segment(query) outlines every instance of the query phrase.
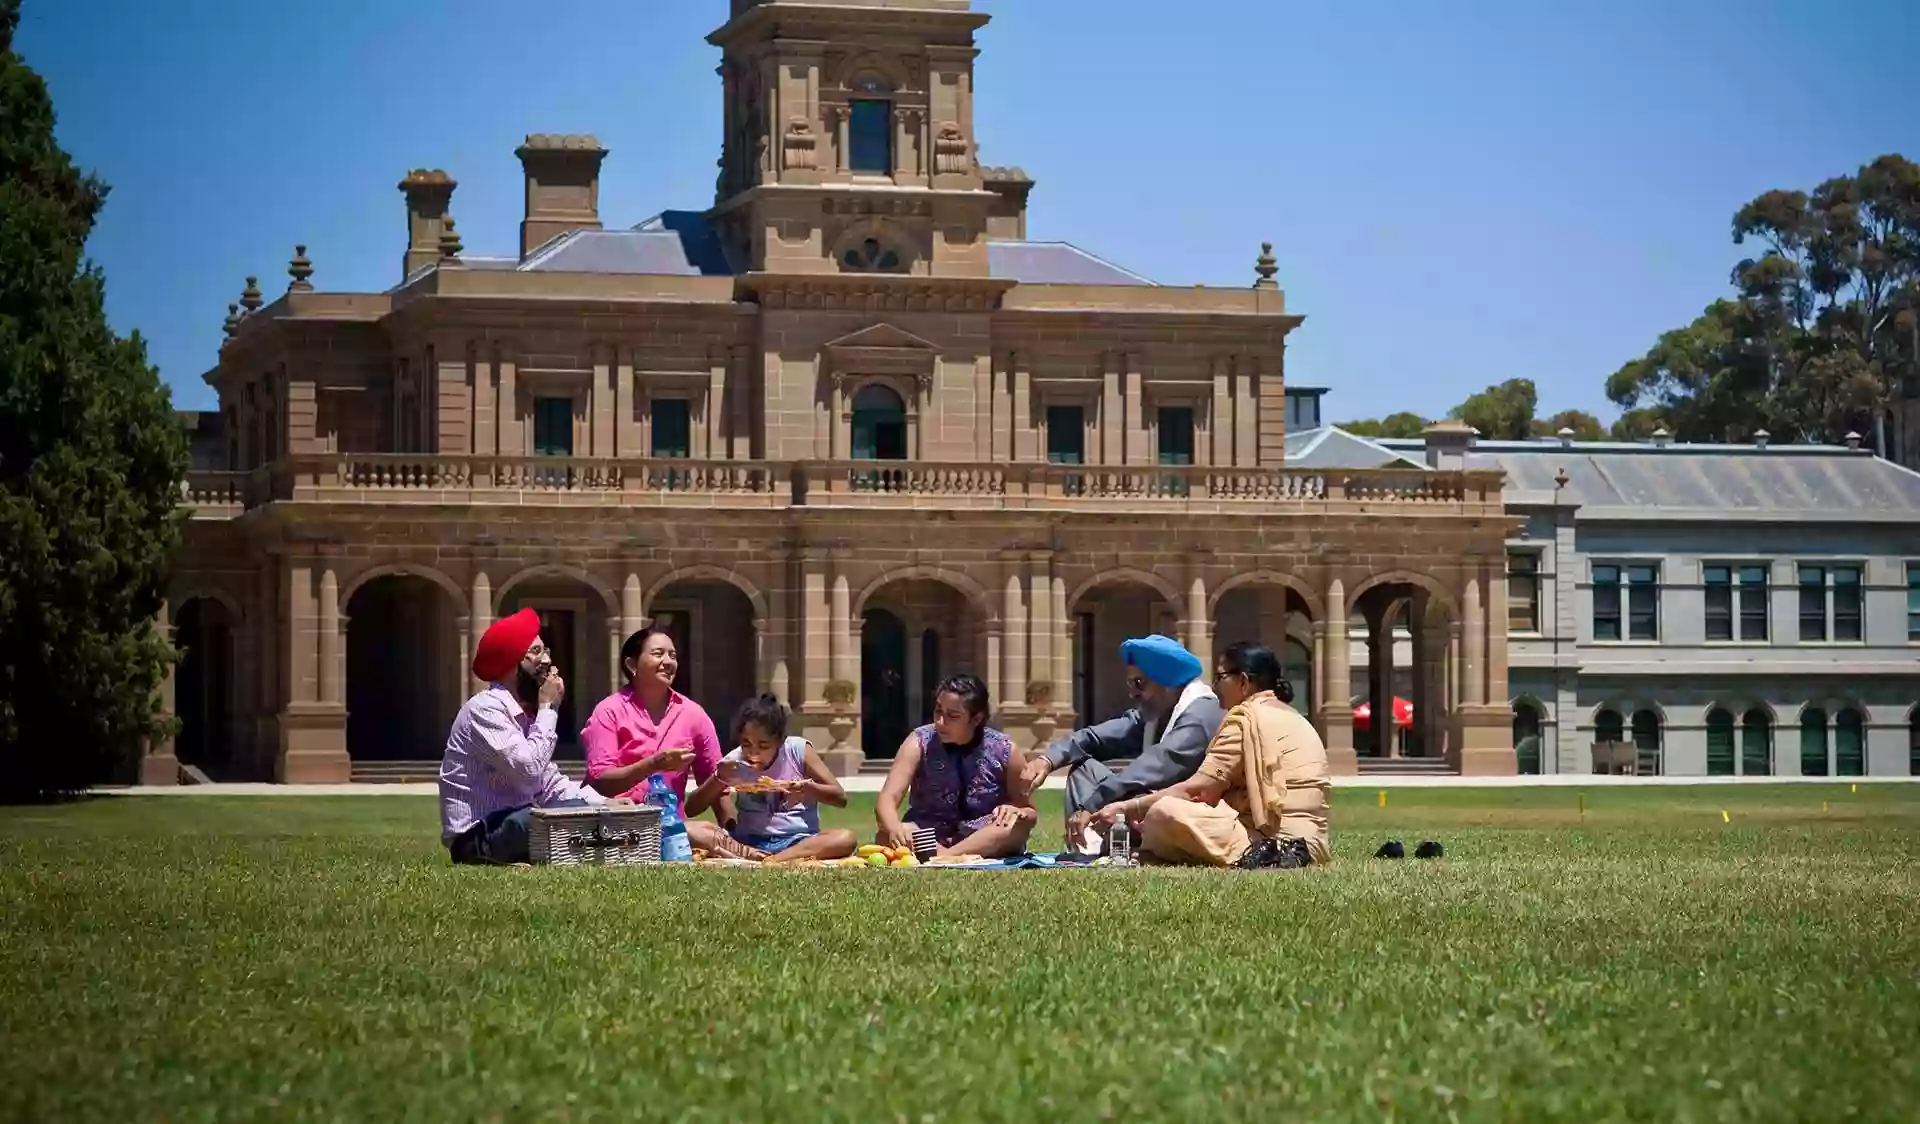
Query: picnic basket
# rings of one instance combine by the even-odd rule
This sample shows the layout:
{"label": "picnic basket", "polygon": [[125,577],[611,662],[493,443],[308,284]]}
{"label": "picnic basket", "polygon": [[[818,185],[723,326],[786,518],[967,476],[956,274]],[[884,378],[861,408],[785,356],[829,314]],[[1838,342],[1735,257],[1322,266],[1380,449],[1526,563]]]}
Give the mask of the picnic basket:
{"label": "picnic basket", "polygon": [[529,840],[530,860],[535,865],[648,865],[660,863],[661,815],[658,807],[643,804],[628,806],[601,805],[582,808],[536,808],[531,811]]}

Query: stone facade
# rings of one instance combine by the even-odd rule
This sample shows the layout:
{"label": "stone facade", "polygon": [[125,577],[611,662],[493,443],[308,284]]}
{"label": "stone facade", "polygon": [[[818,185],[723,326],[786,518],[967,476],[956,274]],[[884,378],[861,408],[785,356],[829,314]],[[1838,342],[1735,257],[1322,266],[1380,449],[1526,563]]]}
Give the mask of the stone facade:
{"label": "stone facade", "polygon": [[[603,149],[589,137],[526,138],[527,214],[518,261],[463,258],[450,175],[422,169],[401,180],[409,228],[403,280],[384,294],[315,291],[304,252],[288,293],[263,307],[252,283],[208,381],[221,398],[213,467],[196,467],[185,500],[195,507],[166,622],[193,653],[173,689],[189,727],[178,752],[226,775],[340,781],[359,760],[432,758],[464,692],[472,639],[503,612],[538,607],[569,683],[569,730],[616,684],[620,639],[647,620],[666,620],[686,656],[683,686],[724,724],[734,704],[756,689],[781,695],[843,771],[891,750],[924,713],[939,676],[973,669],[993,686],[996,722],[1028,748],[1124,705],[1117,647],[1126,636],[1164,630],[1203,654],[1240,638],[1293,648],[1311,685],[1350,681],[1349,619],[1405,619],[1428,672],[1416,687],[1417,751],[1467,773],[1513,772],[1504,605],[1508,534],[1500,472],[1456,467],[1323,471],[1286,465],[1285,339],[1297,326],[1264,253],[1248,287],[1156,287],[1071,247],[1023,241],[1030,177],[977,163],[972,105],[973,32],[987,20],[962,0],[892,0],[856,6],[737,2],[720,31],[726,131],[714,207],[606,231],[596,210]],[[1347,694],[1307,691],[1338,768],[1356,768]],[[155,777],[169,771],[171,747],[156,748]],[[1465,440],[1441,426],[1437,451]]]}

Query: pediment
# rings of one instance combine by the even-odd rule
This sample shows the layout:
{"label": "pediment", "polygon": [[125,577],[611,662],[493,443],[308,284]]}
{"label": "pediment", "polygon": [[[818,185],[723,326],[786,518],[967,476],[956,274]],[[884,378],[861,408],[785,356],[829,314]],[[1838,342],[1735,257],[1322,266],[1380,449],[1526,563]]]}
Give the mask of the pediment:
{"label": "pediment", "polygon": [[822,346],[829,352],[848,350],[909,352],[930,354],[938,351],[937,345],[891,323],[880,322],[828,342]]}

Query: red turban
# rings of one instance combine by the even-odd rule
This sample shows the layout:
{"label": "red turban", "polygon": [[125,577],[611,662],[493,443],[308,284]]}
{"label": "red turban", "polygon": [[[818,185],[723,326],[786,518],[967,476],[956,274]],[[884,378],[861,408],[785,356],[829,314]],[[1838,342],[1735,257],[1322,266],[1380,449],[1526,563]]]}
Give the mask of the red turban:
{"label": "red turban", "polygon": [[482,636],[476,648],[471,667],[475,677],[487,683],[505,679],[512,673],[523,658],[539,633],[540,623],[537,613],[531,608],[523,609],[492,624]]}

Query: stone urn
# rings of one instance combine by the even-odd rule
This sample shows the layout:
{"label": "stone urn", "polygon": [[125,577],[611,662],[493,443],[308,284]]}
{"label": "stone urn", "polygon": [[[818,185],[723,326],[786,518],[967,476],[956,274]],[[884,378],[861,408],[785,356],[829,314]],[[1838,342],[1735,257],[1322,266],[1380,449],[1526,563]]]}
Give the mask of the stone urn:
{"label": "stone urn", "polygon": [[849,681],[835,680],[826,685],[823,694],[829,705],[828,731],[832,739],[831,743],[822,755],[825,762],[836,774],[843,776],[856,774],[865,758],[860,748],[847,744],[857,725],[857,717],[853,709],[858,687]]}

